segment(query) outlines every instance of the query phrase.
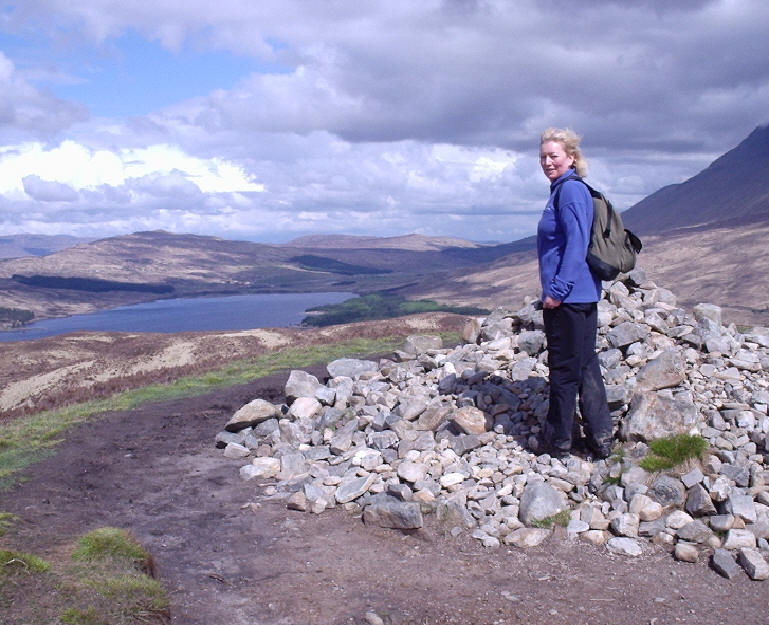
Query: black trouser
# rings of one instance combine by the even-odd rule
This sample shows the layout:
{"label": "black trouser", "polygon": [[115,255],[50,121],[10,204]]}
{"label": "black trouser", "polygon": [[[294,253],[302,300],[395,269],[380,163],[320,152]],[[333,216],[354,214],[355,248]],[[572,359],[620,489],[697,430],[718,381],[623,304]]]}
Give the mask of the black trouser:
{"label": "black trouser", "polygon": [[550,387],[549,408],[545,430],[545,438],[554,449],[567,452],[571,447],[577,394],[588,444],[593,450],[611,443],[612,423],[607,402],[605,389],[595,348],[597,329],[597,303],[566,303],[553,309],[544,309],[544,323],[548,346],[548,362],[550,373]]}

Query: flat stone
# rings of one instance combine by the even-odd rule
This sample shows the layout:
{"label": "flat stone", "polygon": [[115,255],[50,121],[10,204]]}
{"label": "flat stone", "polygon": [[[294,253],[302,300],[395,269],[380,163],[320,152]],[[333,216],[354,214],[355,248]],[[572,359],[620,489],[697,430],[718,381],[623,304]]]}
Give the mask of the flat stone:
{"label": "flat stone", "polygon": [[741,570],[734,557],[729,550],[722,548],[717,548],[714,552],[711,558],[711,566],[715,571],[727,579],[731,579],[738,575]]}
{"label": "flat stone", "polygon": [[769,565],[763,555],[754,549],[748,548],[742,548],[739,552],[737,558],[738,563],[745,571],[751,579],[759,581],[769,579]]}
{"label": "flat stone", "polygon": [[327,371],[331,377],[346,377],[355,379],[366,373],[377,372],[379,367],[376,362],[368,360],[353,359],[347,358],[343,358],[332,361],[326,365]]}
{"label": "flat stone", "polygon": [[679,538],[689,542],[692,542],[702,544],[706,543],[713,533],[711,529],[701,521],[695,520],[678,529],[676,533]]}
{"label": "flat stone", "polygon": [[756,537],[749,529],[730,529],[727,532],[723,547],[726,549],[734,550],[744,548],[755,548],[756,544]]}
{"label": "flat stone", "polygon": [[262,422],[279,415],[279,411],[278,407],[262,399],[255,399],[240,408],[232,417],[225,426],[225,430],[232,432],[236,432],[248,427],[252,427]]}
{"label": "flat stone", "polygon": [[363,509],[363,521],[368,525],[376,525],[380,527],[395,529],[417,529],[423,526],[423,519],[419,504],[412,502],[403,502],[393,497],[389,497],[368,505]]}
{"label": "flat stone", "polygon": [[335,499],[338,503],[343,504],[354,500],[361,496],[369,490],[375,479],[375,475],[364,476],[350,479],[341,483],[336,490],[334,495]]}
{"label": "flat stone", "polygon": [[515,530],[504,537],[503,542],[508,545],[513,545],[520,548],[528,548],[535,547],[541,544],[551,536],[551,530],[543,528],[530,528],[524,527]]}
{"label": "flat stone", "polygon": [[229,442],[226,446],[223,453],[224,457],[231,459],[241,459],[249,456],[251,452],[249,448],[239,443],[233,442]]}
{"label": "flat stone", "polygon": [[642,549],[638,541],[628,537],[612,537],[606,544],[607,549],[611,552],[621,555],[632,556],[634,557],[642,555]]}

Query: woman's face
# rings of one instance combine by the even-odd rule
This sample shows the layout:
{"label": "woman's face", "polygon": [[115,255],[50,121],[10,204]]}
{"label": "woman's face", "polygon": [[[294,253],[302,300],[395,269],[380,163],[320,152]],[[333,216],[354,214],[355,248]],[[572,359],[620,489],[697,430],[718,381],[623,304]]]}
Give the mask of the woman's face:
{"label": "woman's face", "polygon": [[540,151],[540,163],[543,171],[547,178],[552,182],[568,171],[573,165],[575,157],[567,155],[563,144],[558,141],[548,141],[541,144]]}

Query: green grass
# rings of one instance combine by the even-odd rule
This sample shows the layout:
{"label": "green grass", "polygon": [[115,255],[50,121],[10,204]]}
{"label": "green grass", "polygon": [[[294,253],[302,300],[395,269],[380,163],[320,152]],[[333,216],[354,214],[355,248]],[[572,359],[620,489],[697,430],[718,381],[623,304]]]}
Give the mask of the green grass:
{"label": "green grass", "polygon": [[671,469],[691,459],[700,457],[708,448],[708,443],[703,437],[683,434],[654,440],[649,443],[650,453],[638,463],[645,471],[652,472]]}
{"label": "green grass", "polygon": [[34,555],[16,551],[4,550],[0,550],[0,582],[6,576],[15,571],[21,571],[29,573],[45,573],[50,569],[50,565],[40,558]]}
{"label": "green grass", "polygon": [[13,551],[0,550],[0,622],[6,622],[3,617],[6,613],[13,623],[65,623],[69,625],[114,625],[165,624],[169,622],[169,602],[161,584],[147,573],[151,570],[151,558],[147,551],[125,530],[107,527],[95,530],[79,538],[76,543],[66,540],[52,550],[49,562],[34,555]]}
{"label": "green grass", "polygon": [[133,561],[147,569],[150,558],[148,552],[124,529],[109,527],[97,529],[79,538],[77,547],[72,556],[76,560],[84,560],[89,561],[109,557],[122,558]]}
{"label": "green grass", "polygon": [[[198,375],[183,377],[169,383],[151,385],[119,393],[110,397],[73,405],[16,419],[3,426],[3,433],[0,439],[0,491],[9,489],[18,481],[16,476],[20,471],[54,453],[56,445],[62,441],[68,429],[101,413],[131,410],[146,403],[202,395],[217,389],[246,383],[287,369],[300,368],[339,358],[392,351],[401,348],[405,337],[385,337],[378,339],[362,338],[331,345],[313,345],[297,348],[289,348],[249,359],[234,361],[227,366]],[[444,335],[444,340],[457,339],[457,335]]]}
{"label": "green grass", "polygon": [[452,306],[438,303],[432,300],[422,300],[412,301],[396,295],[381,293],[374,293],[363,296],[349,299],[337,304],[329,304],[309,309],[321,314],[310,315],[301,322],[305,325],[316,326],[326,326],[370,320],[392,318],[419,313],[440,311],[466,315],[481,315],[488,314],[488,310],[475,307],[464,307]]}
{"label": "green grass", "polygon": [[17,518],[13,513],[9,513],[0,512],[0,537],[4,536],[5,532],[12,527],[15,523]]}

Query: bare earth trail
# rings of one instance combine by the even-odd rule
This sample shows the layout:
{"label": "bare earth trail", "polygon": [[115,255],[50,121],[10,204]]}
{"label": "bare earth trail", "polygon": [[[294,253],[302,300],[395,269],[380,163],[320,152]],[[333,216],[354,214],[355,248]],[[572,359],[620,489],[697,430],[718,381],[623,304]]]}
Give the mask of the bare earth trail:
{"label": "bare earth trail", "polygon": [[[729,582],[703,564],[679,564],[666,552],[650,545],[640,558],[612,556],[603,549],[569,540],[558,532],[540,548],[487,551],[465,533],[455,539],[428,514],[426,528],[410,533],[366,527],[361,519],[338,508],[316,515],[286,510],[283,504],[265,497],[265,486],[241,481],[237,473],[242,461],[227,460],[213,445],[214,437],[237,408],[256,397],[281,402],[287,373],[196,398],[149,405],[135,411],[111,414],[75,429],[56,455],[26,471],[27,482],[12,491],[0,493],[0,510],[18,515],[17,538],[26,550],[43,555],[58,541],[105,525],[129,528],[155,557],[157,575],[169,592],[174,625],[326,625],[363,624],[370,609],[391,625],[632,624],[667,625],[677,623],[758,625],[769,622],[767,582],[751,582],[743,573]],[[312,372],[323,377],[323,367]]]}

